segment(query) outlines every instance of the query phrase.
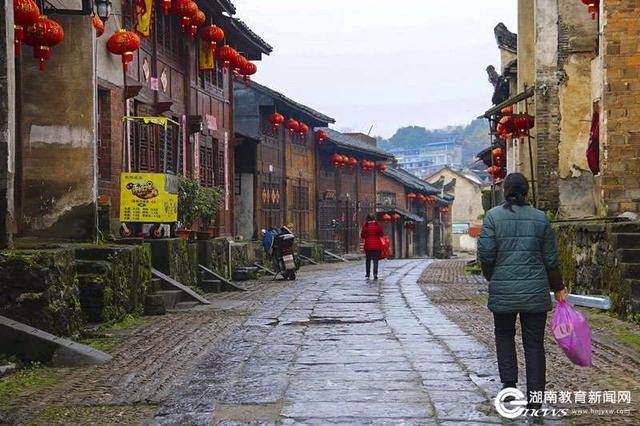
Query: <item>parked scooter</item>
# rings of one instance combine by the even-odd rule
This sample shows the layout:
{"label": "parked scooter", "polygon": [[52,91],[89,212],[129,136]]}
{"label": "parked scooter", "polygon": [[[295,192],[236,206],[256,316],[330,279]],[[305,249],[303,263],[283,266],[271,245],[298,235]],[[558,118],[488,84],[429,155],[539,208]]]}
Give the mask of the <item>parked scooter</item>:
{"label": "parked scooter", "polygon": [[283,226],[280,230],[273,228],[266,230],[262,230],[263,236],[263,248],[267,254],[271,257],[275,272],[282,275],[284,279],[296,280],[296,272],[299,268],[299,261],[294,251],[295,236],[287,227]]}

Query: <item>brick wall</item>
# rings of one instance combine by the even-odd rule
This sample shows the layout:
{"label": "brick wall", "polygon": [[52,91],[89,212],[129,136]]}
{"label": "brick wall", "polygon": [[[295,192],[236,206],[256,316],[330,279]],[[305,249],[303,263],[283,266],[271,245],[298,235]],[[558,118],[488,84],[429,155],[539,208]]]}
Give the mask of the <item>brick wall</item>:
{"label": "brick wall", "polygon": [[377,193],[396,193],[396,206],[403,208],[407,208],[406,194],[404,185],[401,184],[395,180],[385,176],[386,175],[378,175],[377,180],[377,187],[376,189]]}
{"label": "brick wall", "polygon": [[603,150],[601,159],[602,173],[601,189],[606,211],[610,216],[626,211],[640,212],[640,0],[605,0],[602,19],[603,24],[602,53],[604,57],[604,87],[602,101],[602,122],[601,137]]}

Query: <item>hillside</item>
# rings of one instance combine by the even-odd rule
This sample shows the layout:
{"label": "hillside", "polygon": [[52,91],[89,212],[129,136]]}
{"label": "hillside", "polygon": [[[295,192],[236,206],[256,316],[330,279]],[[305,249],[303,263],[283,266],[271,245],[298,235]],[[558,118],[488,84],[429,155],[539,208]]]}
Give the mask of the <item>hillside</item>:
{"label": "hillside", "polygon": [[382,149],[389,150],[403,148],[419,148],[430,143],[446,140],[455,139],[462,148],[464,162],[468,163],[475,160],[475,155],[489,144],[488,127],[486,120],[477,119],[464,126],[451,126],[440,129],[431,130],[418,126],[411,126],[400,128],[396,132],[390,139],[386,139],[378,137],[378,144]]}

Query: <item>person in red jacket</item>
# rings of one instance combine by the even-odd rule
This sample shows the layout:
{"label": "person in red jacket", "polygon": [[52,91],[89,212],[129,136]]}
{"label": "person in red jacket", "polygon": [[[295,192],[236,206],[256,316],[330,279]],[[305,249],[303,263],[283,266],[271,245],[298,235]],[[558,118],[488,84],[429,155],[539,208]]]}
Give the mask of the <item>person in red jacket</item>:
{"label": "person in red jacket", "polygon": [[364,241],[364,248],[366,255],[366,279],[370,278],[371,261],[373,261],[373,269],[374,279],[378,280],[378,265],[382,248],[381,239],[384,235],[382,227],[376,220],[375,216],[372,214],[367,215],[367,221],[363,226],[361,232],[361,237]]}

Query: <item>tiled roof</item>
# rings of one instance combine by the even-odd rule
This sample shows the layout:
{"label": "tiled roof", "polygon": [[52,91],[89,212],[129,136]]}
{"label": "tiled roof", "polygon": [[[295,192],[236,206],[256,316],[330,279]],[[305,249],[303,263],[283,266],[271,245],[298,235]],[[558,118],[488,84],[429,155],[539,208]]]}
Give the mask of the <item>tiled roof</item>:
{"label": "tiled roof", "polygon": [[217,0],[217,2],[223,9],[224,10],[231,15],[235,14],[236,13],[236,9],[233,3],[229,0]]}
{"label": "tiled roof", "polygon": [[326,128],[317,128],[314,130],[324,130],[327,134],[327,139],[340,147],[370,154],[378,157],[384,160],[393,160],[393,155],[373,145],[370,145],[346,134],[324,127]]}
{"label": "tiled roof", "polygon": [[[322,122],[331,123],[335,123],[335,119],[327,116],[305,105],[299,103],[268,87],[260,84],[252,80],[250,88],[262,93],[274,99],[279,100],[290,106],[291,108],[299,110]],[[241,87],[245,87],[243,83],[235,83]]]}
{"label": "tiled roof", "polygon": [[429,195],[436,195],[439,191],[434,187],[428,183],[423,181],[417,177],[403,169],[396,166],[390,166],[385,173],[385,175],[399,182],[408,187],[416,190],[422,192],[424,192]]}
{"label": "tiled roof", "polygon": [[265,54],[269,54],[273,51],[273,47],[269,44],[252,30],[248,26],[245,22],[237,18],[231,18],[234,24],[238,26],[241,30],[257,44],[260,46]]}
{"label": "tiled roof", "polygon": [[504,23],[499,23],[494,29],[494,33],[497,43],[499,47],[513,52],[517,52],[517,34],[510,32]]}

